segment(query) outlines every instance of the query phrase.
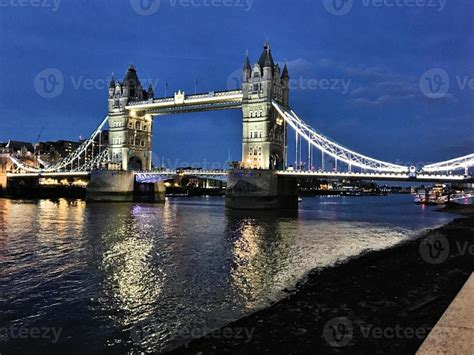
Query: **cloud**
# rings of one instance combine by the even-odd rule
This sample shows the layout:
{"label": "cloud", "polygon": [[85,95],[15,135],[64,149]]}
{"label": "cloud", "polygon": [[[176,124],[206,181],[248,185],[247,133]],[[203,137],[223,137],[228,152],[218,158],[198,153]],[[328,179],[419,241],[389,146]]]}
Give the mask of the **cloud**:
{"label": "cloud", "polygon": [[362,98],[362,97],[349,100],[349,103],[358,105],[373,106],[381,105],[386,104],[404,101],[407,100],[412,100],[416,98],[416,96],[412,94],[408,94],[402,96],[384,95],[374,98]]}
{"label": "cloud", "polygon": [[350,93],[351,98],[352,97],[360,97],[366,95],[368,92],[368,88],[366,87],[359,87],[355,89]]}
{"label": "cloud", "polygon": [[442,150],[442,151],[446,153],[447,152],[453,157],[463,156],[469,154],[474,153],[474,139],[468,139],[463,141],[462,141],[454,145],[444,146]]}
{"label": "cloud", "polygon": [[290,75],[299,74],[304,73],[312,69],[313,65],[313,64],[305,59],[301,58],[296,59],[289,61],[278,62],[283,69],[283,65],[287,64]]}
{"label": "cloud", "polygon": [[[371,67],[351,66],[345,68],[346,75],[350,76],[355,83],[359,82],[359,86],[352,91],[348,103],[355,106],[378,106],[396,103],[407,102],[419,103],[428,101],[433,103],[434,101],[426,97],[421,91],[418,84],[419,78],[413,76],[392,72],[385,68],[381,67]],[[440,99],[435,102],[452,103],[457,102],[457,100],[452,94],[448,94]]]}
{"label": "cloud", "polygon": [[321,67],[330,67],[334,66],[335,63],[330,59],[326,58],[321,58],[318,63]]}

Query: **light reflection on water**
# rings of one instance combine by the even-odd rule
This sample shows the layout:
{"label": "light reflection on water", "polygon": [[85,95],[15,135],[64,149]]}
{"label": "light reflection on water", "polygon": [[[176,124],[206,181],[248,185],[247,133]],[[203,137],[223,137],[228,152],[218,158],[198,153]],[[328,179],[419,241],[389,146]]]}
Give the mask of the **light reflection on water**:
{"label": "light reflection on water", "polygon": [[[165,205],[129,204],[87,204],[82,201],[13,201],[0,199],[0,291],[3,296],[0,301],[1,327],[11,325],[64,327],[59,346],[100,351],[105,344],[112,350],[134,349],[159,351],[184,341],[181,331],[222,325],[265,306],[281,297],[283,289],[293,287],[310,269],[329,266],[366,251],[386,248],[413,236],[421,230],[441,225],[454,218],[413,204],[410,196],[357,198],[305,198],[297,213],[253,212],[226,211],[220,198],[169,199]],[[38,344],[10,341],[9,346],[35,349]]]}

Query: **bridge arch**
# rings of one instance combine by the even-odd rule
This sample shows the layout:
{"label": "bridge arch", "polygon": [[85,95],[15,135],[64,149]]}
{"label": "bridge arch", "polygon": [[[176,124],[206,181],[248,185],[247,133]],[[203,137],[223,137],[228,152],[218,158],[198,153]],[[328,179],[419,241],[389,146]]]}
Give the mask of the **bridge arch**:
{"label": "bridge arch", "polygon": [[142,171],[143,169],[143,163],[141,159],[135,156],[134,156],[130,158],[128,164],[129,170],[136,171]]}

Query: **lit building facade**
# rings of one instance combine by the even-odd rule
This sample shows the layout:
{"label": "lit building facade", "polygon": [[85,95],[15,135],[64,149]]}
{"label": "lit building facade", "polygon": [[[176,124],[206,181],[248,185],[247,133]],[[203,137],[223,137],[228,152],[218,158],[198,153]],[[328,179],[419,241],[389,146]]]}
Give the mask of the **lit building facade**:
{"label": "lit building facade", "polygon": [[272,105],[272,99],[284,106],[289,106],[289,74],[286,64],[281,72],[279,65],[274,63],[269,43],[266,43],[258,62],[252,66],[247,55],[243,70],[243,128],[242,161],[245,168],[280,170],[285,169],[286,161],[286,139],[287,133],[286,124]]}
{"label": "lit building facade", "polygon": [[153,88],[151,84],[147,91],[143,90],[135,68],[132,64],[128,70],[122,82],[116,82],[113,77],[110,83],[109,88],[108,108],[109,114],[109,158],[110,162],[109,167],[113,169],[130,171],[133,170],[151,170],[152,164],[152,128],[153,122],[152,117],[144,112],[135,111],[129,112],[125,107],[131,102],[152,100],[154,96]]}

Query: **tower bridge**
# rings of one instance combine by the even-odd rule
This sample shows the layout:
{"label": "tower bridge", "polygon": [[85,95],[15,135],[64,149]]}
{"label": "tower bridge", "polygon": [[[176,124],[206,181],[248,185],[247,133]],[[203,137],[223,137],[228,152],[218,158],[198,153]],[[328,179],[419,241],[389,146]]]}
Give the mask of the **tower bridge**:
{"label": "tower bridge", "polygon": [[[289,105],[289,72],[286,65],[282,68],[274,61],[270,46],[267,41],[257,62],[252,65],[247,54],[242,71],[242,87],[234,90],[219,91],[190,95],[178,90],[172,97],[155,98],[153,87],[143,88],[135,67],[130,65],[122,82],[111,79],[108,91],[108,114],[91,136],[75,151],[61,161],[50,165],[38,159],[36,166],[32,166],[15,156],[10,157],[14,167],[7,175],[11,179],[26,177],[65,176],[89,176],[88,196],[92,199],[126,200],[130,198],[130,191],[137,188],[136,184],[152,185],[152,190],[163,191],[159,185],[164,177],[178,173],[174,171],[152,171],[152,136],[154,116],[219,110],[242,109],[242,156],[240,164],[227,172],[192,171],[179,173],[200,176],[226,176],[228,180],[227,206],[238,208],[263,208],[296,207],[296,177],[306,176],[311,177],[434,182],[452,182],[473,181],[468,171],[474,164],[474,154],[424,166],[420,170],[372,158],[349,149],[322,134],[303,121]],[[296,142],[296,160],[302,161],[302,143],[307,144],[307,170],[303,171],[299,165],[292,169],[288,168],[288,132],[294,133]],[[105,148],[100,145],[89,160],[85,157],[87,151],[94,147],[105,125],[109,126],[109,143]],[[321,154],[322,171],[314,171],[313,161],[315,157],[314,150]],[[327,158],[334,159],[336,171],[326,171],[323,164]]]}
{"label": "tower bridge", "polygon": [[[465,175],[443,174],[420,173],[415,176],[405,173],[362,172],[338,171],[320,171],[302,170],[298,171],[292,170],[285,170],[283,171],[276,171],[276,175],[292,177],[305,177],[327,179],[342,179],[355,181],[360,180],[389,181],[412,182],[433,182],[444,183],[467,182],[474,182],[474,178]],[[188,170],[176,169],[162,169],[153,171],[139,171],[133,172],[135,179],[138,183],[153,183],[162,181],[179,175],[184,176],[206,178],[220,180],[226,180],[228,176],[228,170],[212,170],[192,169]],[[30,172],[13,172],[7,173],[7,178],[57,178],[80,177],[90,177],[92,171],[61,171],[59,172],[44,172],[40,173]]]}

